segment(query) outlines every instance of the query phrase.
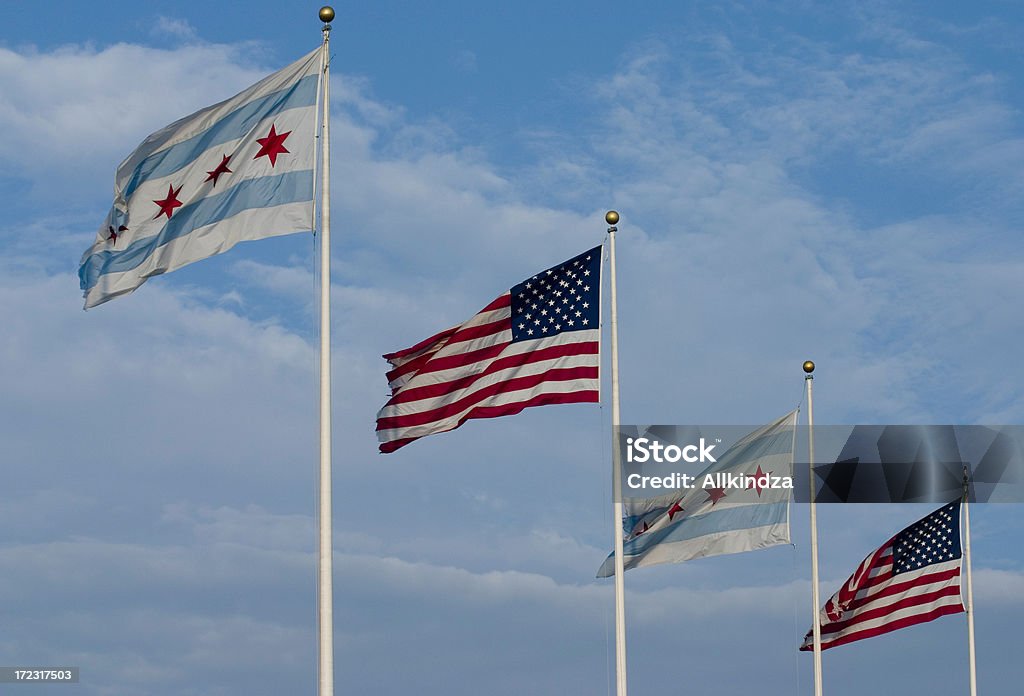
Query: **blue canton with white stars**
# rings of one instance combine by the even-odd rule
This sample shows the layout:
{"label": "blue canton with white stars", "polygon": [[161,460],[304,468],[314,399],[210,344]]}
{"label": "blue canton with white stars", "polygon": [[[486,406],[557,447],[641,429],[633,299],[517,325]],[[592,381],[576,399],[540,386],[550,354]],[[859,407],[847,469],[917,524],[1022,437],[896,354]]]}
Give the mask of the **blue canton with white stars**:
{"label": "blue canton with white stars", "polygon": [[961,558],[960,525],[960,501],[955,501],[938,510],[899,533],[893,540],[893,575],[902,573],[917,570],[932,564]]}
{"label": "blue canton with white stars", "polygon": [[548,338],[565,332],[599,328],[600,314],[599,308],[601,257],[602,247],[598,246],[563,263],[541,272],[529,279],[511,288],[512,342]]}

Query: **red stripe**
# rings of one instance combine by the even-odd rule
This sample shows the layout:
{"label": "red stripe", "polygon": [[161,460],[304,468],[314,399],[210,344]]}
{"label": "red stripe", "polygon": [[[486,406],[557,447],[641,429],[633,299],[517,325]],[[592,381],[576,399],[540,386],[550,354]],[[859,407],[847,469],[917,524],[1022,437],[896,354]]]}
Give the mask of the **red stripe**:
{"label": "red stripe", "polygon": [[459,326],[454,326],[420,342],[410,348],[383,355],[383,358],[391,362],[396,359],[400,359],[420,352],[432,344],[440,341],[448,337],[458,330]]}
{"label": "red stripe", "polygon": [[[894,631],[902,628],[932,621],[943,616],[964,612],[963,606],[953,605],[938,607],[926,613],[892,621],[881,626],[847,634],[821,645],[822,650],[860,640],[873,637]],[[800,647],[800,651],[813,651],[813,644],[806,644]]]}
{"label": "red stripe", "polygon": [[510,292],[506,292],[498,297],[488,305],[478,312],[477,314],[481,314],[485,312],[492,311],[511,306],[511,297]]}
{"label": "red stripe", "polygon": [[436,347],[420,356],[410,360],[386,373],[386,378],[394,393],[396,387],[395,382],[404,375],[409,374],[414,375],[422,365],[426,364],[445,344],[444,342]]}
{"label": "red stripe", "polygon": [[508,369],[552,359],[598,353],[600,345],[595,341],[584,342],[552,346],[523,353],[510,355],[496,359],[479,371],[447,382],[403,389],[393,396],[384,406],[389,406],[423,399],[434,398],[462,390],[485,376]]}
{"label": "red stripe", "polygon": [[[498,417],[517,414],[529,407],[548,405],[576,403],[596,403],[599,399],[598,390],[582,390],[577,392],[540,394],[526,401],[502,406],[478,407],[471,410],[453,426],[446,430],[452,430],[459,427],[468,420],[474,419]],[[378,448],[381,453],[388,453],[393,452],[420,438],[413,438],[403,438],[381,443]]]}
{"label": "red stripe", "polygon": [[403,438],[379,444],[379,452],[385,454],[393,452],[418,439],[418,437],[414,438]]}
{"label": "red stripe", "polygon": [[858,607],[863,606],[882,598],[902,593],[915,586],[926,585],[949,580],[960,575],[960,566],[954,568],[921,576],[917,578],[902,582],[890,579],[888,586],[878,592],[854,601],[848,611],[855,611]]}
{"label": "red stripe", "polygon": [[[858,591],[867,590],[893,581],[893,568],[890,561],[884,569],[876,575],[866,577],[862,582],[858,584],[853,593],[855,595]],[[850,601],[857,602],[856,597]],[[869,572],[878,569],[873,567]]]}
{"label": "red stripe", "polygon": [[[835,612],[839,611],[838,607],[852,607],[863,601],[856,598],[859,592],[892,581],[892,550],[891,545],[895,536],[863,560],[854,573],[824,606],[830,617]],[[872,575],[873,571],[880,571],[877,575]]]}
{"label": "red stripe", "polygon": [[569,368],[552,369],[540,374],[513,378],[489,385],[478,391],[434,409],[401,416],[386,417],[378,419],[376,429],[377,431],[411,427],[429,423],[453,416],[471,406],[499,394],[533,388],[546,382],[569,381],[579,379],[598,379],[598,366],[581,366]]}
{"label": "red stripe", "polygon": [[834,633],[843,631],[851,626],[871,620],[885,617],[903,609],[930,604],[939,599],[946,597],[960,594],[960,588],[958,584],[932,591],[913,595],[890,605],[855,612],[850,618],[822,626],[822,632]]}
{"label": "red stripe", "polygon": [[[497,321],[464,329],[460,328],[449,337],[444,347],[448,347],[461,342],[466,342],[489,336],[506,331],[511,331],[511,319],[507,317]],[[387,373],[389,384],[394,378],[405,374],[422,372],[427,373],[443,369],[430,362],[436,355],[436,351],[421,356],[402,365]],[[464,364],[470,364],[478,360],[468,360],[464,356],[471,355],[478,351],[464,351],[464,352],[438,358],[438,364],[446,364],[446,361],[453,361],[450,366],[458,366]],[[496,354],[501,352],[508,342],[497,344],[498,349]],[[484,351],[493,350],[495,346],[489,346],[479,350]],[[423,369],[429,364],[431,369]]]}
{"label": "red stripe", "polygon": [[[468,322],[473,320],[471,319],[457,326],[450,328],[420,342],[409,348],[384,355],[383,357],[390,362],[393,358],[400,358],[417,353],[434,342],[451,335],[457,331]],[[497,298],[484,308],[477,313],[474,317],[485,312],[510,306],[510,297],[509,293],[505,293]]]}
{"label": "red stripe", "polygon": [[[472,351],[437,357],[433,354],[418,362],[416,374],[427,374],[443,370],[458,368],[492,359],[501,354],[510,343],[502,342]],[[392,373],[387,373],[390,382]],[[401,393],[400,389],[395,393]]]}
{"label": "red stripe", "polygon": [[499,320],[483,324],[468,327],[464,329],[460,328],[451,338],[448,343],[450,345],[461,342],[467,342],[505,331],[511,331],[511,317],[504,317]]}
{"label": "red stripe", "polygon": [[[959,575],[959,567],[947,570],[938,571],[914,578],[899,581],[893,572],[890,564],[883,573],[870,578],[856,587],[853,591],[840,592],[846,607],[845,612],[851,612],[880,598],[903,592],[914,586],[929,584],[943,580]],[[869,592],[878,587],[885,588],[875,592]],[[864,596],[856,596],[863,592]],[[831,599],[828,607],[833,604]]]}
{"label": "red stripe", "polygon": [[[860,590],[887,581],[891,578],[892,551],[891,547],[892,539],[866,558],[839,592],[840,602],[847,603],[854,601],[856,593]],[[871,572],[887,567],[885,571],[872,577]]]}
{"label": "red stripe", "polygon": [[[893,569],[890,558],[880,565],[874,565],[866,569],[860,577],[851,578],[838,593],[840,602],[849,606],[856,606],[865,599],[858,599],[857,595],[862,592],[866,592],[876,587],[889,583],[893,581]],[[881,571],[872,576],[874,571]]]}

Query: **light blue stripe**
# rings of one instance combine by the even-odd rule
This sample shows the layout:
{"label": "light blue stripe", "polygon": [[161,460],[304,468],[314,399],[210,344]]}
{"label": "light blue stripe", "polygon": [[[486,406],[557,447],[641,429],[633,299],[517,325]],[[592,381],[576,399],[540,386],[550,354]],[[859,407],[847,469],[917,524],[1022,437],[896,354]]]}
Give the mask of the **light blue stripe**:
{"label": "light blue stripe", "polygon": [[79,269],[80,285],[85,292],[95,286],[101,275],[128,271],[138,267],[161,246],[187,235],[197,229],[226,220],[244,211],[259,208],[313,200],[313,170],[301,170],[278,175],[246,180],[221,193],[208,196],[177,210],[159,233],[147,238],[137,240],[124,250],[99,252],[91,255]]}
{"label": "light blue stripe", "polygon": [[788,501],[774,503],[754,504],[747,506],[714,510],[704,514],[684,518],[677,523],[665,528],[644,534],[625,543],[624,552],[628,557],[641,555],[657,544],[685,541],[716,533],[744,530],[786,522]]}
{"label": "light blue stripe", "polygon": [[247,133],[269,114],[281,112],[290,109],[308,107],[316,103],[318,76],[314,74],[303,78],[290,87],[256,99],[245,104],[216,122],[208,129],[185,141],[178,143],[143,160],[131,174],[123,194],[127,200],[143,181],[168,176],[188,165],[211,147],[240,138]]}

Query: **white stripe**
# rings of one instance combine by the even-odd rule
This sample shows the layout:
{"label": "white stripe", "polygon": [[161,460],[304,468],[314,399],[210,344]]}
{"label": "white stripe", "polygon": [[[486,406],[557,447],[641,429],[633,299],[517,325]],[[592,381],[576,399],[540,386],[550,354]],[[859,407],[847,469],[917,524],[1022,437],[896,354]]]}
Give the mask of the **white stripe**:
{"label": "white stripe", "polygon": [[[913,582],[924,576],[948,571],[960,566],[960,559],[929,565],[917,570],[902,573],[892,578],[888,581],[877,585],[860,589],[854,598],[854,603],[873,602],[877,600],[871,599],[895,584],[904,584],[908,582]],[[891,568],[891,565],[885,567]]]}
{"label": "white stripe", "polygon": [[562,382],[545,382],[532,389],[503,393],[467,408],[459,413],[445,419],[431,422],[420,426],[378,431],[378,438],[382,443],[400,439],[420,437],[453,429],[462,417],[475,408],[507,405],[525,402],[542,394],[563,394],[586,390],[597,390],[598,379],[582,379]]}
{"label": "white stripe", "polygon": [[449,335],[441,338],[436,339],[433,343],[428,344],[416,352],[401,356],[387,358],[392,370],[397,369],[403,366],[407,363],[426,355],[434,353],[443,348],[450,339],[452,334],[448,332],[458,331],[458,325],[438,333],[441,334],[449,333]]}
{"label": "white stripe", "polygon": [[[431,355],[428,361],[457,356],[473,351],[491,347],[497,345],[511,343],[512,337],[510,330],[506,329],[469,341],[452,342],[451,338],[438,350]],[[502,354],[462,367],[455,368],[445,371],[423,371],[424,365],[416,370],[400,376],[389,382],[394,395],[408,388],[438,383],[442,381],[434,376],[443,372],[456,372],[460,374],[468,374],[467,368],[472,365],[487,365]]]}
{"label": "white stripe", "polygon": [[[475,326],[497,322],[504,318],[510,318],[510,308],[506,307],[486,312],[480,312],[462,324],[456,325],[445,331],[456,331]],[[397,369],[409,362],[417,359],[424,355],[441,350],[453,338],[454,334],[425,346],[415,353],[403,356],[387,359],[393,369]],[[434,335],[444,334],[444,330]],[[502,296],[508,296],[507,292]]]}
{"label": "white stripe", "polygon": [[914,584],[901,593],[885,596],[878,596],[890,589],[895,585],[920,582],[920,578],[934,574],[947,572],[958,568],[960,564],[960,559],[932,565],[916,571],[901,574],[890,581],[870,588],[866,588],[858,592],[854,602],[854,606],[842,619],[853,616],[865,610],[887,606],[913,595],[932,591],[949,585],[958,583],[957,576],[951,578],[941,578],[920,584]]}
{"label": "white stripe", "polygon": [[596,354],[560,358],[534,363],[521,367],[510,368],[476,379],[464,388],[433,397],[383,407],[378,414],[378,418],[402,417],[429,412],[446,405],[472,396],[493,385],[503,383],[515,378],[542,375],[554,368],[589,367],[598,368],[600,360]]}
{"label": "white stripe", "polygon": [[[379,413],[377,418],[400,417],[430,411],[480,392],[496,384],[502,383],[514,378],[541,375],[553,369],[581,367],[597,367],[600,362],[598,354],[586,354],[575,356],[567,356],[529,363],[525,365],[512,367],[479,377],[463,388],[446,392],[436,396],[384,406]],[[475,373],[464,375],[469,378]]]}
{"label": "white stripe", "polygon": [[585,331],[565,332],[551,338],[522,341],[512,343],[510,334],[506,332],[499,334],[504,336],[509,343],[498,355],[465,365],[444,370],[417,373],[414,378],[417,384],[411,385],[407,383],[406,388],[445,383],[481,372],[487,368],[493,361],[509,356],[527,354],[551,346],[559,346],[598,341],[599,330],[594,329]]}
{"label": "white stripe", "polygon": [[880,575],[883,575],[891,571],[892,567],[891,554],[889,557],[889,561],[875,566],[871,568],[867,575],[868,578],[874,578]]}
{"label": "white stripe", "polygon": [[696,558],[745,552],[790,542],[787,523],[781,523],[740,530],[725,530],[686,540],[660,542],[648,548],[642,555],[626,558],[626,568],[639,568],[664,563],[673,563]]}
{"label": "white stripe", "polygon": [[312,201],[305,201],[272,207],[246,210],[230,218],[196,230],[189,234],[173,240],[145,259],[141,265],[129,271],[101,275],[97,283],[86,295],[86,308],[91,307],[115,296],[131,292],[142,284],[146,278],[179,268],[189,263],[226,251],[241,241],[272,237],[309,229],[312,212]]}
{"label": "white stripe", "polygon": [[[441,358],[457,356],[503,343],[510,343],[512,339],[511,329],[504,329],[470,340],[454,341],[450,339],[444,347],[432,356],[432,360]],[[423,373],[428,376],[434,373]]]}
{"label": "white stripe", "polygon": [[903,620],[927,614],[939,608],[950,606],[962,606],[962,602],[959,594],[941,598],[931,603],[904,608],[874,619],[856,622],[837,632],[826,632],[826,626],[822,626],[822,643],[830,643],[851,634],[882,628],[889,624]]}

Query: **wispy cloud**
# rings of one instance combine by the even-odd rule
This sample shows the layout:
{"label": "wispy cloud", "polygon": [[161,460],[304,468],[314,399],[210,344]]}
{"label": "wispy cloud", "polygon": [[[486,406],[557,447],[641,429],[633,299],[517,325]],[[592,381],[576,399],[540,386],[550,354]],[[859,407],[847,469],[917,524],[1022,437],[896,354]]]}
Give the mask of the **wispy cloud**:
{"label": "wispy cloud", "polygon": [[152,33],[156,36],[164,36],[174,38],[186,42],[194,42],[198,37],[198,31],[187,20],[160,15],[157,19],[152,29]]}

